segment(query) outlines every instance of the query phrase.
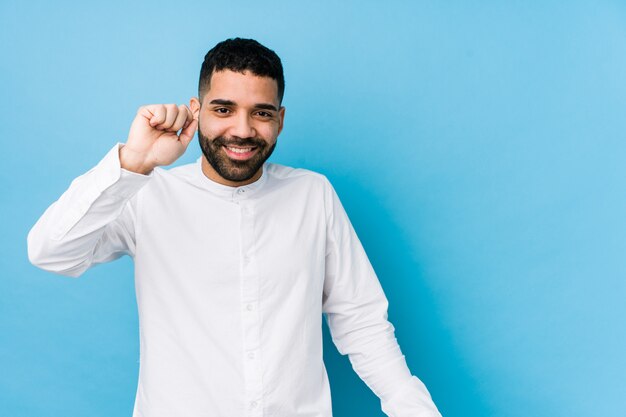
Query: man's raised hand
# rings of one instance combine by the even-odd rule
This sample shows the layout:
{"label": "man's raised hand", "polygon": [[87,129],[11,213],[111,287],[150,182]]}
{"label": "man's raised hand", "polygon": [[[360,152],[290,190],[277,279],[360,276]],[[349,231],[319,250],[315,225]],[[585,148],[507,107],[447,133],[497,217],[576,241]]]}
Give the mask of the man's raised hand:
{"label": "man's raised hand", "polygon": [[132,123],[126,144],[120,150],[120,159],[121,167],[127,170],[143,174],[149,174],[154,167],[168,165],[172,163],[182,155],[193,138],[199,122],[193,118],[193,114],[187,105],[164,104],[155,104],[140,107],[135,118]]}

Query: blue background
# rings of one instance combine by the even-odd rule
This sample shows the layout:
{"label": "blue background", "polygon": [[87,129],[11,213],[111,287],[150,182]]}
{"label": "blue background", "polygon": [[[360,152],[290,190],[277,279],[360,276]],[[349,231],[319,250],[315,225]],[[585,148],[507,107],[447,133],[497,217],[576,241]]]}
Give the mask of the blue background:
{"label": "blue background", "polygon": [[[116,141],[124,141],[136,109],[144,103],[186,102],[195,92],[202,57],[216,42],[232,36],[255,37],[282,57],[286,73],[286,126],[272,161],[321,171],[332,180],[376,269],[390,303],[390,318],[412,371],[426,383],[444,416],[626,416],[626,178],[624,133],[626,129],[626,3],[609,1],[337,2],[182,2],[84,3],[2,0],[0,7],[0,64],[2,167],[0,171],[0,416],[131,416],[138,368],[138,338],[131,263],[128,258],[90,270],[79,281],[39,271],[26,260],[26,234],[45,208],[63,192],[73,178],[92,167]],[[326,332],[325,349],[336,417],[383,416],[378,401],[336,351]],[[179,163],[194,161],[200,153],[196,140]]]}

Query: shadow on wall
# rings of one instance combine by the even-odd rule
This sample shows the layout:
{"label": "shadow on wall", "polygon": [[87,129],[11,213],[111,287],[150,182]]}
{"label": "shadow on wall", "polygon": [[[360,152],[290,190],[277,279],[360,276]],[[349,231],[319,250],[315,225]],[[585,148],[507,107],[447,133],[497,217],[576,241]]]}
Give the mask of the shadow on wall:
{"label": "shadow on wall", "polygon": [[[363,184],[346,175],[339,175],[330,178],[375,269],[389,302],[389,318],[396,329],[396,335],[411,371],[425,383],[443,416],[468,416],[491,415],[486,402],[479,394],[478,381],[468,373],[468,367],[464,366],[463,353],[455,348],[453,338],[440,314],[437,301],[428,287],[429,276],[424,276],[420,267],[419,254],[413,254],[413,250],[401,225],[395,224],[377,196]],[[364,417],[384,416],[378,399],[356,375],[347,357],[339,354],[331,339],[330,333],[324,319],[324,357],[331,385],[334,416],[339,417],[359,416]]]}

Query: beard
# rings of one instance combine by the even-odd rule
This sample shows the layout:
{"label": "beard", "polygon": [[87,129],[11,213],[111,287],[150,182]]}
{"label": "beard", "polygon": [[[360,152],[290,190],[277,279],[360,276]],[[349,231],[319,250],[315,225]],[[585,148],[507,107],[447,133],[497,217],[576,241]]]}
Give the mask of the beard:
{"label": "beard", "polygon": [[[229,181],[238,182],[246,181],[252,178],[259,170],[275,149],[276,141],[270,146],[265,140],[258,138],[240,138],[236,137],[228,138],[221,136],[211,139],[202,134],[199,127],[198,132],[199,143],[202,151],[207,160],[214,170],[223,178]],[[242,161],[229,158],[223,149],[221,149],[225,146],[255,147],[259,149],[250,159]]]}

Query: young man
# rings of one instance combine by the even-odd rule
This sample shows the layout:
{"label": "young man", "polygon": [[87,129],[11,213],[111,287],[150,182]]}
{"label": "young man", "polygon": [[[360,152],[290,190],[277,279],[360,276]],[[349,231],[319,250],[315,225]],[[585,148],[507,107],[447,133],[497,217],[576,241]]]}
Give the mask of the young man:
{"label": "young man", "polygon": [[[383,412],[392,417],[440,416],[424,385],[410,373],[387,318],[387,299],[334,190],[324,176],[305,170],[266,163],[282,130],[285,112],[281,104],[284,90],[283,69],[278,55],[253,40],[231,39],[217,44],[206,56],[201,71],[198,98],[192,98],[189,105],[150,105],[140,108],[132,124],[126,144],[116,144],[97,166],[71,183],[70,188],[42,216],[27,236],[30,262],[46,270],[77,277],[91,266],[128,254],[134,258],[136,286],[140,323],[141,361],[134,417],[266,416],[279,417],[307,416],[331,417],[330,391],[322,354],[322,313],[326,316],[334,342],[341,354],[348,354],[354,369],[381,400]],[[185,152],[197,129],[203,156],[195,163],[167,170],[158,167],[171,164]]]}

